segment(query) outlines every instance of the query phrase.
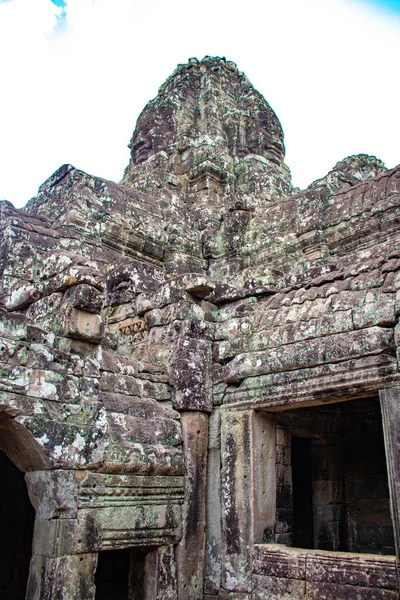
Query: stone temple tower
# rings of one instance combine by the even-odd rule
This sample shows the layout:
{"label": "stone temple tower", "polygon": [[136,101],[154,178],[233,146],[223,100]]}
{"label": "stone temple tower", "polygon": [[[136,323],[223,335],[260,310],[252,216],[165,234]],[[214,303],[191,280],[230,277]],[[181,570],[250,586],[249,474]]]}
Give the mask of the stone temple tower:
{"label": "stone temple tower", "polygon": [[400,549],[400,378],[398,361],[400,298],[400,168],[389,170],[374,156],[359,155],[346,158],[303,191],[293,187],[286,163],[282,127],[273,110],[232,61],[207,57],[180,65],[140,115],[130,143],[131,158],[120,185],[64,165],[46,181],[22,211],[5,201],[0,203],[0,464],[5,489],[0,498],[1,540],[0,600],[15,598],[34,600],[242,600],[399,598],[398,557]]}

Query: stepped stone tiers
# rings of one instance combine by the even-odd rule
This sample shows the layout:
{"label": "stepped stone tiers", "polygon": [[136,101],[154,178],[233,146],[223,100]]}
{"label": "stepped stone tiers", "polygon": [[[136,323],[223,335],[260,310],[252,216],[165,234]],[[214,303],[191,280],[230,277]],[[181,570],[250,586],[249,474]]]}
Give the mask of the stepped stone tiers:
{"label": "stepped stone tiers", "polygon": [[1,546],[0,600],[11,597],[33,600],[85,600],[112,598],[143,600],[390,600],[399,599],[400,505],[400,326],[400,167],[388,171],[380,160],[368,155],[349,156],[303,191],[293,187],[284,159],[283,131],[275,113],[232,61],[207,57],[180,65],[140,115],[130,144],[131,159],[120,185],[63,165],[21,211],[5,200],[1,204],[0,390]]}

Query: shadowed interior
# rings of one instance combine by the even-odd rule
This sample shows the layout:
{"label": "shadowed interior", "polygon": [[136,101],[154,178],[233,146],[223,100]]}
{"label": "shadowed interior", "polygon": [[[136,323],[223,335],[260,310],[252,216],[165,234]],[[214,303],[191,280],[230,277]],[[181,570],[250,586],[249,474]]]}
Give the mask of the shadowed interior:
{"label": "shadowed interior", "polygon": [[277,488],[277,516],[278,530],[285,530],[289,544],[296,547],[378,554],[395,554],[393,531],[390,514],[387,471],[379,401],[375,398],[367,398],[354,401],[296,410],[283,413],[277,417],[278,426],[286,433],[278,438],[282,440],[278,448],[278,455],[285,451],[291,457],[282,480],[282,466],[278,469]]}
{"label": "shadowed interior", "polygon": [[24,599],[25,597],[31,554],[32,541],[35,512],[30,502],[23,474],[15,466],[1,450],[0,453],[0,468],[2,475],[1,479],[3,488],[0,497],[0,516],[1,520],[0,533],[0,600],[11,600]]}

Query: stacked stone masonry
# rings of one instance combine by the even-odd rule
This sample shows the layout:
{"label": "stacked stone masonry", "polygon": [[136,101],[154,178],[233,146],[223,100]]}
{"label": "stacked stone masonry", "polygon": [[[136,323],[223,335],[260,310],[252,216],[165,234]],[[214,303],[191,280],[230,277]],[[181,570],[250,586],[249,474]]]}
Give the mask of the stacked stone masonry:
{"label": "stacked stone masonry", "polygon": [[132,157],[120,184],[93,177],[69,165],[62,166],[21,210],[2,200],[0,226],[0,437],[2,480],[2,565],[8,565],[0,579],[0,599],[57,600],[129,599],[134,600],[399,600],[400,504],[400,166],[389,171],[375,156],[349,156],[303,191],[293,187],[284,156],[283,132],[275,113],[232,61],[207,57],[180,65],[140,115],[130,145]]}

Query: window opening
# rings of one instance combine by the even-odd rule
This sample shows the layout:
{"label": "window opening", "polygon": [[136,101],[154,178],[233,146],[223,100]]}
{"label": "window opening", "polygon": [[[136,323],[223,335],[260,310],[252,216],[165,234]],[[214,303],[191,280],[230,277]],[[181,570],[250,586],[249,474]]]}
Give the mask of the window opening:
{"label": "window opening", "polygon": [[[260,418],[267,419],[275,426],[275,436],[262,439],[275,454],[276,484],[275,497],[275,525],[271,523],[264,531],[264,541],[279,543],[303,548],[387,555],[395,555],[393,528],[390,512],[388,480],[380,404],[376,397],[277,412]],[[270,494],[266,494],[268,504],[262,509],[267,515],[274,499]]]}

